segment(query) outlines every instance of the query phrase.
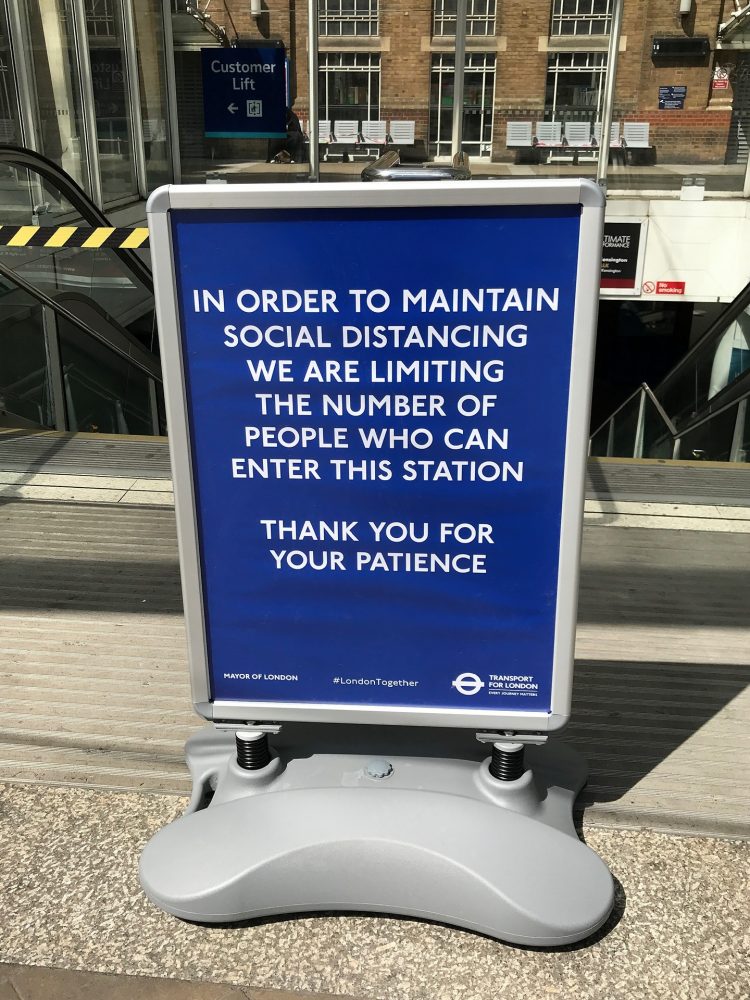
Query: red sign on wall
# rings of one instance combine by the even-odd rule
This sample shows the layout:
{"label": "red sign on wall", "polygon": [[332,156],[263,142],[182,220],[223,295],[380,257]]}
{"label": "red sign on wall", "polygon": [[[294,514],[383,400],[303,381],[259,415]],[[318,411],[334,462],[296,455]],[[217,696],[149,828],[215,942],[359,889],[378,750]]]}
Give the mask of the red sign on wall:
{"label": "red sign on wall", "polygon": [[685,295],[685,281],[656,281],[656,295]]}

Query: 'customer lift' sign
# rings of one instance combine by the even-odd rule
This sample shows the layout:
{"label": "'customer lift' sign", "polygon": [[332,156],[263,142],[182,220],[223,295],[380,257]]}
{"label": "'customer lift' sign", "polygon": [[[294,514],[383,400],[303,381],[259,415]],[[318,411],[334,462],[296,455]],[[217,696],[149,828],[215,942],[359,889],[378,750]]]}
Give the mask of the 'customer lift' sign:
{"label": "'customer lift' sign", "polygon": [[601,249],[602,197],[588,181],[528,183],[492,182],[161,189],[151,200],[150,212],[194,690],[199,711],[211,718],[328,720],[555,729],[566,721],[569,709],[589,391]]}
{"label": "'customer lift' sign", "polygon": [[205,136],[212,138],[286,138],[286,100],[285,53],[282,47],[259,47],[251,48],[201,49]]}

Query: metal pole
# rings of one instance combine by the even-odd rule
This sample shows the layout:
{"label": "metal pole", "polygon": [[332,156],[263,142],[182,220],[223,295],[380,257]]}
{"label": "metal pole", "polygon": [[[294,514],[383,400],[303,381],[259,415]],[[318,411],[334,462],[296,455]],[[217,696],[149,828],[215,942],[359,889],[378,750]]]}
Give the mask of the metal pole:
{"label": "metal pole", "polygon": [[[35,112],[37,106],[35,84],[32,73],[31,44],[27,20],[22,18],[19,5],[15,2],[6,2],[5,7],[6,21],[10,38],[11,58],[15,76],[20,128],[19,144],[40,152],[45,152],[40,143]],[[34,207],[45,204],[44,187],[38,175],[29,170],[28,175],[30,217],[33,225]],[[20,187],[22,175],[17,175]]]}
{"label": "metal pole", "polygon": [[605,89],[601,120],[601,133],[598,164],[597,169],[597,181],[606,191],[607,183],[607,172],[610,147],[610,141],[615,89],[617,64],[621,31],[623,7],[623,0],[612,0],[612,19],[610,28]]}
{"label": "metal pole", "polygon": [[637,419],[633,454],[633,458],[643,458],[643,450],[645,415],[646,395],[645,391],[641,389]]}
{"label": "metal pole", "polygon": [[63,368],[60,348],[57,318],[53,311],[42,305],[41,312],[43,324],[48,375],[56,430],[65,432],[68,428],[67,423],[65,401],[65,394],[63,378]]}
{"label": "metal pole", "polygon": [[92,199],[99,209],[103,208],[103,195],[101,179],[98,140],[98,125],[96,116],[91,63],[84,0],[72,0],[72,19],[74,46],[78,68],[78,76],[81,94],[83,135],[90,180]]}
{"label": "metal pole", "polygon": [[168,7],[165,3],[161,8],[164,45],[164,54],[166,77],[167,105],[167,117],[169,141],[173,178],[175,183],[181,183],[181,165],[179,139],[178,106],[177,108],[175,57],[171,15]]}
{"label": "metal pole", "polygon": [[455,56],[453,102],[452,137],[452,157],[462,151],[463,133],[464,81],[465,67],[467,0],[457,0],[455,40]]}
{"label": "metal pole", "polygon": [[739,462],[745,460],[740,456],[743,451],[744,431],[748,400],[749,399],[745,398],[739,401],[730,452],[729,462]]}
{"label": "metal pole", "polygon": [[319,182],[319,144],[318,139],[319,131],[318,58],[318,0],[308,0],[308,69],[309,121],[308,125],[309,143],[309,182]]}
{"label": "metal pole", "polygon": [[159,436],[160,433],[157,390],[155,381],[149,377],[148,384],[149,410],[151,422],[152,432],[155,436]]}
{"label": "metal pole", "polygon": [[123,39],[127,85],[129,94],[131,137],[131,145],[134,155],[134,162],[138,192],[144,200],[148,195],[148,187],[143,124],[140,97],[136,31],[131,0],[123,0],[122,7]]}
{"label": "metal pole", "polygon": [[743,190],[743,197],[750,198],[750,155],[748,158],[744,179]]}
{"label": "metal pole", "polygon": [[19,3],[6,3],[5,9],[11,43],[11,52],[19,104],[21,132],[23,143],[29,148],[42,152],[34,113],[35,93],[32,71],[31,46],[29,36],[22,18]]}

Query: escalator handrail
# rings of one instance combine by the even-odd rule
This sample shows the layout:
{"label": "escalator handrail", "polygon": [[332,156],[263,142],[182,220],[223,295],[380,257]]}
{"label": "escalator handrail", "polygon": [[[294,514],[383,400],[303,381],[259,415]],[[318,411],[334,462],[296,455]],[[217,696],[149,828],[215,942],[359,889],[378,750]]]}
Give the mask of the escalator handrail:
{"label": "escalator handrail", "polygon": [[[148,378],[160,383],[162,379],[158,364],[155,360],[153,369],[146,365],[141,361],[91,327],[60,302],[43,292],[0,261],[0,275],[12,284],[16,285],[32,297],[75,326],[133,366]],[[129,335],[121,328],[91,300],[88,305],[99,313],[104,321],[126,337]]]}
{"label": "escalator handrail", "polygon": [[[700,410],[685,424],[678,429],[675,434],[675,438],[681,438],[702,424],[721,414],[750,396],[750,369],[742,373],[719,394],[713,397],[705,407]],[[731,395],[725,392],[730,388],[734,390]]]}
{"label": "escalator handrail", "polygon": [[[687,369],[698,353],[704,349],[712,340],[716,339],[726,331],[731,323],[750,305],[750,281],[743,288],[710,325],[706,331],[677,363],[660,381],[653,391],[644,382],[590,434],[590,440],[606,426],[633,397],[646,390],[660,409],[664,409],[657,398],[663,395],[664,390],[678,377],[683,369]],[[680,427],[679,434],[684,433],[687,427],[702,421],[710,410],[709,403],[712,401],[707,401],[706,406],[690,418],[689,424]],[[721,394],[733,387],[733,382],[721,389]],[[663,411],[670,424],[674,425],[672,419]],[[675,427],[674,435],[679,433]]]}
{"label": "escalator handrail", "polygon": [[711,341],[716,339],[727,330],[729,326],[750,304],[750,281],[743,288],[710,325],[706,331],[699,339],[677,363],[660,381],[654,391],[658,394],[679,375],[681,370],[689,366],[699,352],[704,349]]}
{"label": "escalator handrail", "polygon": [[[0,143],[0,162],[22,169],[27,169],[40,175],[52,183],[80,215],[83,219],[95,227],[110,227],[111,223],[106,216],[92,201],[78,183],[53,161],[35,151],[23,147]],[[128,268],[149,291],[153,294],[153,280],[150,268],[133,250],[123,249],[112,250],[121,258]]]}

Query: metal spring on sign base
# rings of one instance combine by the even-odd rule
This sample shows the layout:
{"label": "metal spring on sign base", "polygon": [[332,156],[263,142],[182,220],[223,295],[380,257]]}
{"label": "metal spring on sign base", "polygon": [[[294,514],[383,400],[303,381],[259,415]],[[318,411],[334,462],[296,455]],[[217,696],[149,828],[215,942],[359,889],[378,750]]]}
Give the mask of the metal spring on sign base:
{"label": "metal spring on sign base", "polygon": [[501,781],[515,781],[523,775],[525,770],[524,759],[524,745],[516,745],[511,749],[509,744],[500,744],[494,743],[492,749],[492,757],[489,767],[490,772],[493,777]]}
{"label": "metal spring on sign base", "polygon": [[246,770],[257,770],[265,767],[271,762],[271,756],[267,733],[261,732],[247,732],[237,731],[235,735],[236,743],[237,765]]}

